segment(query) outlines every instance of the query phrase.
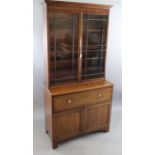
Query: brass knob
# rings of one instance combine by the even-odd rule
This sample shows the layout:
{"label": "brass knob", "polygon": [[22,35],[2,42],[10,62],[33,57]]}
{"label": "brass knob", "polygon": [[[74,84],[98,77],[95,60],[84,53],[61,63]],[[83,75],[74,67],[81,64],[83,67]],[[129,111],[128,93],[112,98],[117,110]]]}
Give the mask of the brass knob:
{"label": "brass knob", "polygon": [[98,94],[98,98],[101,98],[102,96],[102,94]]}
{"label": "brass knob", "polygon": [[73,101],[70,99],[69,98],[67,102],[70,103]]}

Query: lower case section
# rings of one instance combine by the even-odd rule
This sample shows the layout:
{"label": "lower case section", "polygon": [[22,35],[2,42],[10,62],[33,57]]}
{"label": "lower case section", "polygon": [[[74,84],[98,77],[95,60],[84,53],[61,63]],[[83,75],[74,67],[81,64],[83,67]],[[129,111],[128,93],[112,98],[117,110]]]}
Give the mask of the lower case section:
{"label": "lower case section", "polygon": [[90,133],[98,131],[106,132],[109,131],[110,117],[111,104],[109,103],[103,103],[101,104],[92,105],[87,107],[86,107],[68,111],[56,113],[53,114],[52,123],[53,128],[52,129],[52,141],[53,149],[57,148],[58,143],[71,139],[75,137]]}

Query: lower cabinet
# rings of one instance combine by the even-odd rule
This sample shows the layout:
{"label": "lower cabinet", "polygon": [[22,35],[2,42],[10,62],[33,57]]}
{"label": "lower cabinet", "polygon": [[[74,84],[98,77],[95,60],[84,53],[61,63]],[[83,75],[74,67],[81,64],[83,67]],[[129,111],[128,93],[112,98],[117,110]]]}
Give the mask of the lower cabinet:
{"label": "lower cabinet", "polygon": [[102,103],[104,104],[98,104],[84,107],[78,110],[71,110],[63,112],[55,113],[54,116],[54,125],[53,123],[54,129],[54,138],[56,143],[75,137],[79,135],[100,130],[105,131],[107,130],[109,123],[109,117],[110,103],[108,104]]}
{"label": "lower cabinet", "polygon": [[[101,83],[97,84],[92,82],[92,85],[96,85],[92,89],[91,82],[89,83],[80,84],[65,86],[58,86],[51,91],[53,92],[45,91],[45,100],[46,120],[46,131],[50,136],[52,143],[53,149],[57,148],[59,143],[79,136],[93,132],[100,131],[105,132],[109,130],[110,122],[111,109],[112,99],[112,93],[113,87],[110,83],[106,83],[103,80],[103,87]],[[77,92],[68,91],[70,90],[76,90]],[[88,90],[82,90],[85,88],[90,89]],[[100,88],[96,88],[97,86]]]}

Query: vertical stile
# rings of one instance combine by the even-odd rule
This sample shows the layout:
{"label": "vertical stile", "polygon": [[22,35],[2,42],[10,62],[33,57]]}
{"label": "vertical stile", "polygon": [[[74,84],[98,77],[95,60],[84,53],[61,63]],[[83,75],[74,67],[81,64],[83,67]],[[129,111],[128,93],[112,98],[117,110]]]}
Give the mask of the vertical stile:
{"label": "vertical stile", "polygon": [[75,51],[74,44],[75,44],[75,40],[74,33],[75,29],[74,28],[75,24],[74,13],[72,16],[72,81],[74,77],[74,68],[75,70],[74,65],[75,64],[74,60],[75,54],[74,56]]}
{"label": "vertical stile", "polygon": [[109,22],[109,13],[108,16],[106,24],[106,33],[105,31],[106,37],[106,43],[105,48],[104,61],[104,78],[106,78],[106,66],[107,52],[108,38]]}
{"label": "vertical stile", "polygon": [[100,58],[100,74],[102,72],[102,68],[103,68],[102,64],[103,58],[103,54],[104,50],[103,49],[105,48],[103,48],[104,34],[104,21],[103,19],[103,23],[102,27],[103,27],[102,31],[101,44],[101,51],[100,55],[101,53]]}
{"label": "vertical stile", "polygon": [[54,81],[56,84],[56,24],[55,11],[54,14],[54,51],[55,53],[54,58],[54,62],[55,68],[54,69],[55,73],[55,77]]}
{"label": "vertical stile", "polygon": [[[87,54],[88,50],[87,52],[88,48],[88,33],[87,29],[88,27],[88,23],[87,22],[89,21],[85,20],[86,24],[85,22],[86,26],[85,27],[86,32],[85,30],[86,34],[86,38],[85,43],[86,41],[85,46],[85,75],[87,72]],[[86,15],[87,18],[86,19],[89,17],[87,16]]]}
{"label": "vertical stile", "polygon": [[81,12],[79,16],[79,24],[78,22],[79,27],[77,28],[79,28],[78,35],[78,82],[82,81],[81,80],[81,76],[82,64],[82,49],[83,35],[83,20],[82,22],[83,18],[83,13]]}

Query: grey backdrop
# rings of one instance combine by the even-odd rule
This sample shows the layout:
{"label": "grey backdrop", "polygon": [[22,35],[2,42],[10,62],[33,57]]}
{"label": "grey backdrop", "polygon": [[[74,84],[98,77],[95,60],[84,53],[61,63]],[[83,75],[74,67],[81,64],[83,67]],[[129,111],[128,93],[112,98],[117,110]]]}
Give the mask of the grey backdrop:
{"label": "grey backdrop", "polygon": [[[122,81],[122,70],[121,65],[122,67],[121,54],[121,0],[95,0],[95,3],[104,4],[112,4],[114,5],[111,10],[110,19],[109,29],[108,48],[107,55],[106,74],[107,72],[106,78],[114,84],[114,91],[113,100],[121,100],[122,84],[121,79]],[[34,0],[34,15],[33,13],[34,19],[33,23],[34,31],[33,29],[34,36],[33,43],[34,41],[33,65],[34,72],[33,73],[33,84],[34,104],[34,108],[36,108],[42,105],[43,105],[43,83],[44,77],[43,46],[43,34],[42,13],[42,4],[41,4],[43,0]],[[78,2],[90,2],[94,3],[94,1],[92,0],[75,0]],[[119,102],[114,102],[117,103]]]}

